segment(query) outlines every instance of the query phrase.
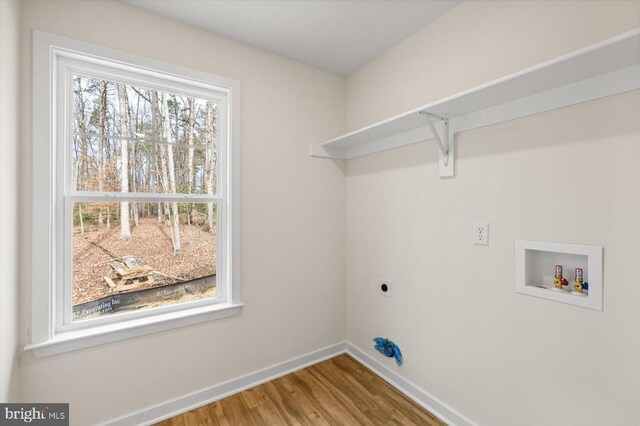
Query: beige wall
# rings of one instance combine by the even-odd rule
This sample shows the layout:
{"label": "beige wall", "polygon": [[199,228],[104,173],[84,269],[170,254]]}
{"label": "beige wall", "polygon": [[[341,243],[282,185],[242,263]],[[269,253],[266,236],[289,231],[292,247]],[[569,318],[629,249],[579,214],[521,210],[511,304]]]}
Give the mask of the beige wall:
{"label": "beige wall", "polygon": [[[345,79],[113,2],[24,1],[22,5],[22,85],[20,159],[22,212],[30,212],[30,101],[31,31],[35,28],[242,80],[243,87],[242,162],[242,261],[244,309],[243,316],[42,359],[25,352],[20,359],[20,399],[27,401],[70,401],[75,424],[89,424],[107,420],[212,385],[342,340],[346,321],[348,339],[372,355],[371,338],[384,334],[400,342],[407,361],[399,372],[479,424],[491,425],[627,425],[640,423],[640,291],[636,284],[640,269],[640,94],[635,92],[459,134],[455,179],[441,181],[437,175],[437,152],[434,144],[418,144],[348,161],[345,184],[343,164],[308,158],[307,146],[345,131],[345,115],[350,130],[639,26],[640,2],[466,2],[349,77]],[[605,311],[598,312],[514,294],[513,240],[519,238],[594,244],[605,247]],[[30,221],[21,223],[21,345],[28,341],[30,296]],[[491,223],[490,247],[471,246],[470,224],[480,219]],[[380,298],[373,288],[378,275],[392,279],[395,285],[393,299]],[[2,108],[8,105],[3,89]]]}
{"label": "beige wall", "polygon": [[[71,402],[73,424],[84,425],[104,421],[183,395],[344,340],[344,165],[328,161],[319,161],[308,156],[308,145],[344,131],[344,78],[257,50],[114,2],[23,1],[23,63],[25,103],[22,108],[22,190],[30,190],[30,102],[31,30],[36,29],[71,37],[240,80],[242,85],[242,162],[241,202],[242,294],[246,304],[242,316],[37,360],[29,352],[21,356],[22,400]],[[29,276],[22,277],[22,342],[27,343],[30,299]],[[30,269],[29,247],[24,247],[22,270]],[[30,241],[30,223],[23,223],[23,241]],[[30,212],[29,195],[23,198],[23,211]]]}
{"label": "beige wall", "polygon": [[[640,270],[640,96],[637,91],[458,134],[455,179],[438,178],[436,143],[422,143],[347,161],[346,183],[347,339],[480,425],[640,425],[640,290],[637,284]],[[466,2],[347,78],[348,124],[353,129],[640,26],[640,2]],[[515,238],[599,245],[604,247],[604,309],[603,313],[514,293],[514,243]],[[397,340],[403,350],[406,364],[400,368],[373,352],[371,338],[381,335]],[[473,221],[490,222],[490,247],[473,246],[470,239]],[[378,296],[374,286],[379,275],[394,282],[393,299]]]}
{"label": "beige wall", "polygon": [[18,401],[19,389],[17,359],[19,353],[18,320],[18,249],[18,125],[18,84],[19,68],[18,64],[19,30],[19,7],[16,1],[0,1],[0,269],[1,273],[0,284],[0,402]]}
{"label": "beige wall", "polygon": [[352,130],[493,80],[640,26],[640,1],[482,1],[470,0],[457,7],[349,76],[347,80],[347,127]]}

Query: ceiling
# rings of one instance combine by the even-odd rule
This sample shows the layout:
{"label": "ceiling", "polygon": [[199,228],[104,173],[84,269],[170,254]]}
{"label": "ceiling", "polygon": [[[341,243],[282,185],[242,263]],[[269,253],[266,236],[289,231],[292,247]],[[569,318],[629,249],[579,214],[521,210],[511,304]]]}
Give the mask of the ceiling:
{"label": "ceiling", "polygon": [[304,63],[342,75],[348,75],[435,19],[459,5],[462,1],[393,0],[281,0],[251,1],[247,0],[121,0],[122,2],[213,33]]}

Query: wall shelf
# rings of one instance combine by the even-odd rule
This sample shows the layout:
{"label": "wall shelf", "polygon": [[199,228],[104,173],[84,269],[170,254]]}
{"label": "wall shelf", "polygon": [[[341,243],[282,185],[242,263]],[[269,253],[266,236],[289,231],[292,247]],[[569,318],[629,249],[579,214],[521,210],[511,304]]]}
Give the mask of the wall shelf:
{"label": "wall shelf", "polygon": [[[440,176],[453,176],[454,156],[453,134],[460,132],[633,90],[640,89],[640,29],[631,31],[488,83],[420,107],[317,145],[311,145],[310,156],[324,158],[348,159],[431,139],[437,138],[440,146]],[[442,146],[446,138],[451,142],[448,152]],[[433,119],[433,127],[428,121],[429,117]]]}
{"label": "wall shelf", "polygon": [[[603,311],[603,249],[599,246],[593,246],[520,240],[516,240],[515,264],[516,278],[516,292],[519,293],[600,311]],[[572,292],[575,279],[575,268],[582,268],[584,282],[588,283],[588,290],[583,290],[583,295]],[[563,269],[563,276],[568,280],[568,285],[561,290],[554,289],[554,281],[555,265],[561,265]]]}

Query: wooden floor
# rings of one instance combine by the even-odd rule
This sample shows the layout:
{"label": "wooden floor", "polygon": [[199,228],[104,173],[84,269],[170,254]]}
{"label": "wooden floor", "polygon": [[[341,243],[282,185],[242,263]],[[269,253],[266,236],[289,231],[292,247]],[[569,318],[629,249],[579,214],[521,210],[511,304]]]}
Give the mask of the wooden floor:
{"label": "wooden floor", "polygon": [[411,401],[349,356],[341,355],[336,357],[229,397],[159,423],[163,426],[220,425],[393,425],[445,425],[440,420]]}

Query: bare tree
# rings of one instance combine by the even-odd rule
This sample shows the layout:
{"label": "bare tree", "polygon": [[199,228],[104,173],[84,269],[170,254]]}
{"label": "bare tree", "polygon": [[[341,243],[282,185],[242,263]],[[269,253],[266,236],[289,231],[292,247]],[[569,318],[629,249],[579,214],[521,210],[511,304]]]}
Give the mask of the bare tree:
{"label": "bare tree", "polygon": [[[135,142],[131,147],[131,158],[133,159],[133,163],[132,184],[133,192],[137,192],[138,184],[138,178],[139,174],[138,169],[137,154],[138,154]],[[139,211],[140,207],[138,202],[133,202],[132,205],[134,224],[136,227],[139,226]]]}
{"label": "bare tree", "polygon": [[[167,95],[161,94],[163,118],[163,126],[165,139],[167,143],[166,150],[168,173],[169,189],[171,193],[176,193],[176,180],[173,147],[174,140],[172,132],[167,99]],[[174,251],[179,251],[181,246],[180,241],[180,229],[178,203],[173,201],[171,204],[173,220],[172,230],[173,234],[173,241]]]}
{"label": "bare tree", "polygon": [[[128,107],[128,102],[125,85],[117,84],[117,88],[119,104],[120,136],[129,136],[129,130],[127,113]],[[129,164],[128,141],[125,139],[121,139],[121,170],[120,193],[129,193]],[[120,240],[126,240],[131,238],[131,234],[129,216],[129,203],[125,201],[120,203]]]}
{"label": "bare tree", "polygon": [[[209,101],[206,108],[205,123],[206,146],[204,176],[206,193],[209,195],[213,194],[215,167],[215,145],[214,122],[214,113],[215,105]],[[207,214],[206,221],[204,229],[208,232],[213,232],[214,214],[213,203],[207,203]]]}
{"label": "bare tree", "polygon": [[[194,193],[194,151],[193,147],[194,141],[195,113],[195,100],[192,98],[188,98],[188,123],[187,127],[188,139],[188,145],[189,145],[187,166],[188,170],[188,193]],[[189,211],[187,217],[188,224],[191,225],[193,206],[193,202],[189,207]]]}
{"label": "bare tree", "polygon": [[[164,186],[165,174],[159,176],[158,172],[161,168],[164,172],[164,163],[159,156],[161,145],[154,143],[153,146],[153,157],[152,161],[154,165],[154,169],[152,178],[153,180],[154,189],[156,192],[159,179],[164,178],[161,184]],[[157,124],[161,116],[158,105],[158,98],[156,90],[151,91],[150,98],[152,106],[152,115],[153,137],[154,140],[160,140],[162,137]],[[158,223],[162,223],[162,204],[157,202],[157,219]]]}
{"label": "bare tree", "polygon": [[[80,182],[84,182],[87,175],[88,139],[86,135],[86,125],[85,104],[82,85],[80,77],[76,77],[77,90],[75,91],[76,99],[76,116],[77,130],[83,134],[79,137],[81,148],[76,147],[76,159],[75,172],[74,189],[76,190],[85,188],[80,188]],[[81,234],[84,234],[84,220],[82,208],[82,203],[77,203],[80,228]],[[78,142],[74,137],[74,145]]]}
{"label": "bare tree", "polygon": [[[132,143],[131,148],[131,158],[133,162],[131,166],[132,172],[131,174],[132,178],[132,188],[134,193],[138,191],[138,181],[141,174],[139,170],[140,164],[138,160],[138,146],[136,143]],[[136,100],[135,112],[133,121],[131,115],[131,109],[127,108],[127,118],[130,125],[128,126],[132,133],[138,133],[140,120],[139,119],[141,96],[135,96]],[[134,224],[137,228],[139,225],[139,213],[140,207],[138,202],[132,202],[132,209]]]}
{"label": "bare tree", "polygon": [[[101,81],[99,91],[100,89],[99,120],[98,118],[99,134],[102,135],[106,135],[107,101],[107,89],[108,83],[105,81]],[[104,151],[107,140],[101,136],[99,139],[98,160],[98,191],[101,192],[104,190],[104,183],[106,172],[106,168]],[[103,212],[103,206],[101,205],[99,210],[98,221],[99,225],[104,223]]]}

